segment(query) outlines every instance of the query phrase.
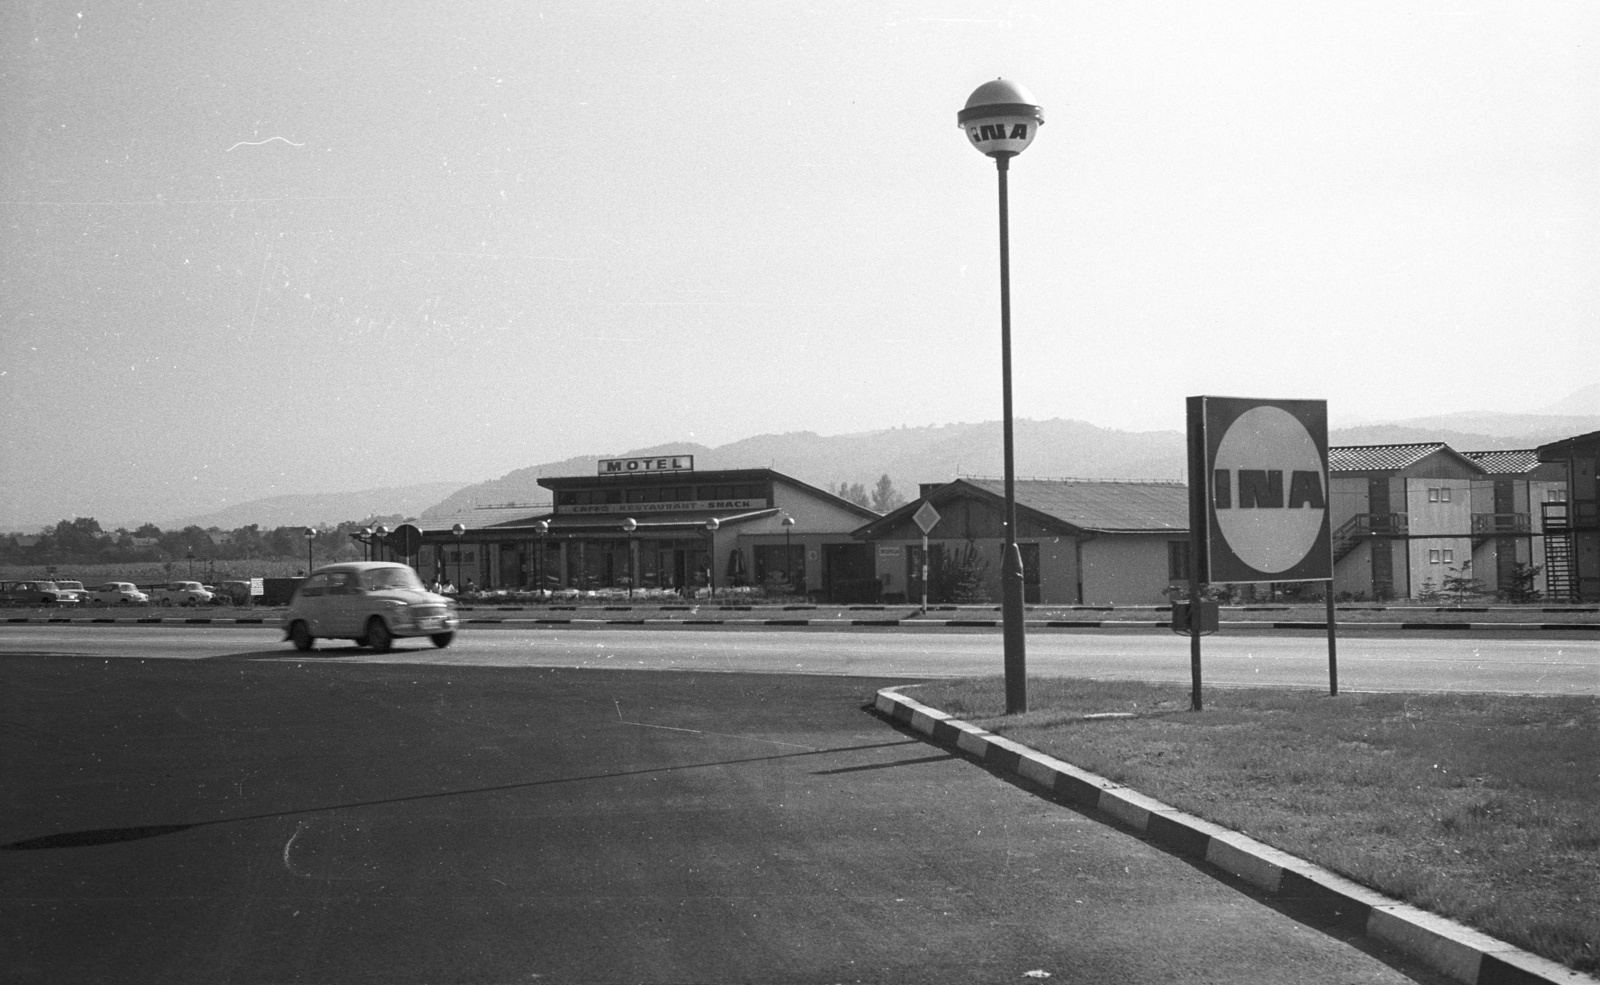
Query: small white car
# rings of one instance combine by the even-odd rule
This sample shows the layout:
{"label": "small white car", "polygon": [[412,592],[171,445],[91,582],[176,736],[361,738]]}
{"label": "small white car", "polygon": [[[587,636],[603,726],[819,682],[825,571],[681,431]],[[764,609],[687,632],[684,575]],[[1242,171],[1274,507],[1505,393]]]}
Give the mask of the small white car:
{"label": "small white car", "polygon": [[97,605],[148,605],[150,601],[149,595],[139,589],[134,583],[120,582],[108,582],[89,591],[88,600]]}
{"label": "small white car", "polygon": [[426,636],[436,648],[450,645],[460,623],[455,601],[427,590],[414,569],[404,564],[388,562],[342,562],[315,569],[297,588],[284,617],[285,638],[302,651],[311,650],[319,638],[346,638],[379,652],[388,652],[396,638]]}
{"label": "small white car", "polygon": [[210,605],[215,596],[197,581],[173,581],[165,585],[154,588],[149,594],[152,602],[163,606],[180,605]]}

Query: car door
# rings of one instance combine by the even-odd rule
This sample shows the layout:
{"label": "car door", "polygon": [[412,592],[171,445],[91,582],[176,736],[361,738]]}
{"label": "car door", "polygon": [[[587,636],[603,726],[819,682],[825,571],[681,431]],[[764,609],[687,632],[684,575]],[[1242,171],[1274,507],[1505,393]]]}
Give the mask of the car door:
{"label": "car door", "polygon": [[362,594],[355,572],[335,572],[330,574],[330,586],[325,600],[328,635],[338,637],[353,638],[361,635],[364,618],[362,607]]}

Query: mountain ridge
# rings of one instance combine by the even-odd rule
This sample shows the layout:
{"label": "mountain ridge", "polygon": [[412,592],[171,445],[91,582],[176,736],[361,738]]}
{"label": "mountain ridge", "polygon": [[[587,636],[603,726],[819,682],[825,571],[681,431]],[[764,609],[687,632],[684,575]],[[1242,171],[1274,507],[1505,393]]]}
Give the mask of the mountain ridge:
{"label": "mountain ridge", "polygon": [[[598,459],[693,454],[697,470],[764,467],[833,492],[845,481],[871,487],[886,474],[903,497],[915,499],[920,483],[945,482],[960,476],[996,477],[1003,473],[1001,422],[987,421],[884,429],[828,437],[806,430],[760,435],[713,447],[688,441],[663,443],[617,452],[576,456],[514,470],[496,478],[474,483],[427,483],[330,494],[290,494],[236,504],[223,509],[172,521],[174,528],[191,525],[229,529],[254,523],[264,527],[325,524],[400,514],[429,522],[481,507],[515,505],[537,510],[549,505],[549,492],[536,484],[541,477],[596,474]],[[1122,431],[1081,421],[1058,419],[1015,421],[1016,470],[1019,477],[1183,481],[1186,467],[1185,437],[1181,431]],[[1460,452],[1525,448],[1600,429],[1600,415],[1508,414],[1474,411],[1331,429],[1330,441],[1333,445],[1444,442]]]}

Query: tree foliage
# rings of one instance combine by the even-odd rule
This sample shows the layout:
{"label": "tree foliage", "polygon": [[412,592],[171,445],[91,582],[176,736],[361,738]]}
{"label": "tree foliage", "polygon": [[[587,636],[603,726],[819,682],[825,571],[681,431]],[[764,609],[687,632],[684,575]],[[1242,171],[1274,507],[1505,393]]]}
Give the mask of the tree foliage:
{"label": "tree foliage", "polygon": [[880,513],[888,513],[906,503],[905,498],[895,490],[891,479],[887,474],[883,474],[877,482],[871,493],[870,508]]}

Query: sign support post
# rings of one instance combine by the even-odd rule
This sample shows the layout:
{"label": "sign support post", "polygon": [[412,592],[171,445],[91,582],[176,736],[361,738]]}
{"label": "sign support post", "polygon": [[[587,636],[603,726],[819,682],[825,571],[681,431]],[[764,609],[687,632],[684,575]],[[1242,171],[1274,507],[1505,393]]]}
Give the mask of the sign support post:
{"label": "sign support post", "polygon": [[1204,397],[1190,397],[1187,402],[1189,438],[1188,460],[1190,523],[1188,578],[1191,685],[1191,711],[1203,711],[1202,686],[1202,645],[1198,614],[1205,563],[1208,556],[1208,507],[1206,474]]}
{"label": "sign support post", "polygon": [[912,517],[922,532],[922,547],[921,570],[922,595],[921,614],[926,616],[928,609],[929,554],[929,534],[941,517],[930,502],[925,501]]}
{"label": "sign support post", "polygon": [[1326,583],[1326,611],[1329,675],[1329,686],[1330,696],[1338,696],[1338,682],[1336,648],[1336,609],[1334,595],[1334,581],[1330,578]]}

